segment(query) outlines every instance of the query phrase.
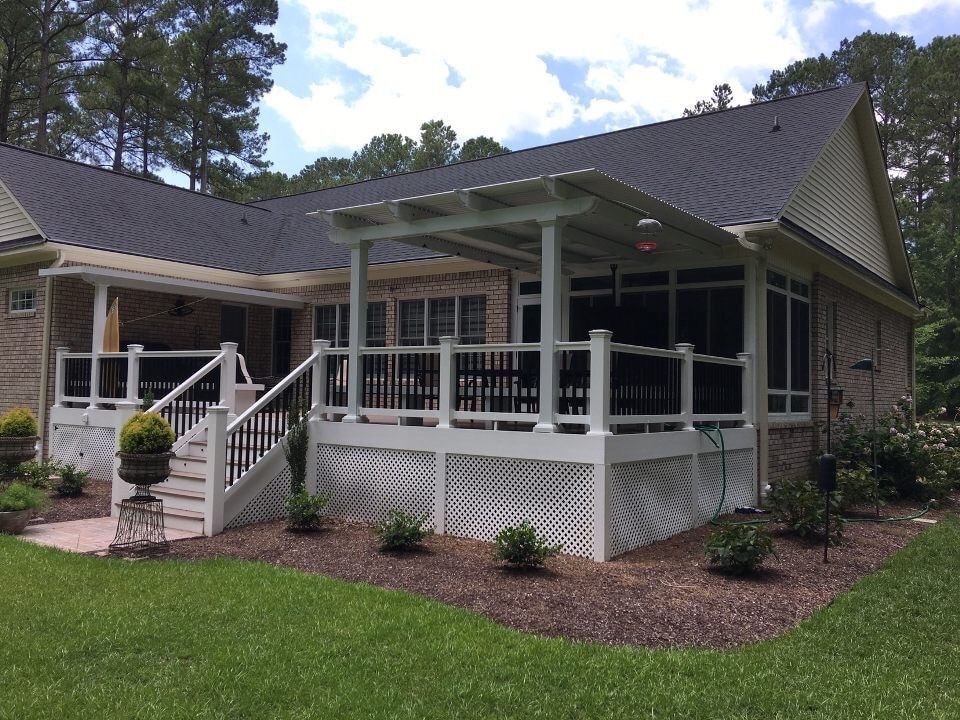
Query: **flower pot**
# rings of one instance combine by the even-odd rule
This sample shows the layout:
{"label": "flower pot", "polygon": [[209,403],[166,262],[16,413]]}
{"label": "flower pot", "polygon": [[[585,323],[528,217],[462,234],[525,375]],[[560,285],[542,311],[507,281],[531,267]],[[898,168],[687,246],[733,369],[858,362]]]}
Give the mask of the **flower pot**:
{"label": "flower pot", "polygon": [[21,533],[27,525],[33,512],[30,508],[19,511],[0,512],[0,533],[15,534]]}
{"label": "flower pot", "polygon": [[170,452],[155,454],[136,454],[117,452],[121,462],[118,471],[119,477],[128,483],[139,486],[145,486],[160,483],[166,480],[170,472],[170,459],[174,457],[174,453]]}
{"label": "flower pot", "polygon": [[0,437],[0,463],[5,463],[18,465],[31,459],[36,455],[36,445],[39,438],[36,436],[28,437]]}

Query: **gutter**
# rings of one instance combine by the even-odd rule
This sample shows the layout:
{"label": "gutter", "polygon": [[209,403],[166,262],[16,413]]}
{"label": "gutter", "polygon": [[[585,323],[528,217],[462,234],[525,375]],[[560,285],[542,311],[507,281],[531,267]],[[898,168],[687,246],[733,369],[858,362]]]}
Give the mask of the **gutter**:
{"label": "gutter", "polygon": [[[44,310],[42,336],[41,361],[38,404],[38,432],[39,436],[38,449],[38,460],[43,460],[46,437],[48,391],[50,368],[50,354],[54,293],[53,277],[48,275],[45,279]],[[49,267],[60,267],[63,262],[62,252],[57,251],[56,258]]]}

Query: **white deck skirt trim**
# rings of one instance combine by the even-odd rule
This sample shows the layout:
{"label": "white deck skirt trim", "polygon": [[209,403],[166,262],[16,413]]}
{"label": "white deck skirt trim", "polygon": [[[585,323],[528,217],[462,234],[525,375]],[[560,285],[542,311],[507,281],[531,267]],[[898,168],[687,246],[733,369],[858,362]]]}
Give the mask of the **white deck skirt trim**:
{"label": "white deck skirt trim", "polygon": [[40,269],[39,276],[68,277],[80,279],[91,284],[172,294],[199,296],[212,299],[282,308],[299,309],[304,307],[304,302],[290,295],[246,288],[241,288],[171,277],[88,266],[70,266],[64,267]]}

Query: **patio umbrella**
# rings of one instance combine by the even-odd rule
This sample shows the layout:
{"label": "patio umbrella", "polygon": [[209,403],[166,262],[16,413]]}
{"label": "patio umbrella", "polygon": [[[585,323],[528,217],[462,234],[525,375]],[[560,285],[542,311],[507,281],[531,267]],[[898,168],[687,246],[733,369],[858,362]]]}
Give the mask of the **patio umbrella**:
{"label": "patio umbrella", "polygon": [[108,313],[104,330],[103,345],[103,352],[119,352],[119,298],[115,298]]}

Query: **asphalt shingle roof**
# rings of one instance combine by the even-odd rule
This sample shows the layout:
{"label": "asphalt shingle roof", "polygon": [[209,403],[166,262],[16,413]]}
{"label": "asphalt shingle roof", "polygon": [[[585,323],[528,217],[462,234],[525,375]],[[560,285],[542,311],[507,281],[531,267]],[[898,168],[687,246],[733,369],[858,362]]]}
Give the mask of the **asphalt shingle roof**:
{"label": "asphalt shingle roof", "polygon": [[[525,150],[500,156],[243,205],[0,144],[0,177],[52,241],[260,274],[349,266],[348,251],[327,241],[324,224],[305,217],[305,213],[590,168],[597,169],[719,226],[774,219],[827,142],[865,91],[865,85],[857,84],[700,116],[678,119]],[[373,245],[369,259],[374,263],[430,257],[434,254],[410,246],[386,242]]]}

